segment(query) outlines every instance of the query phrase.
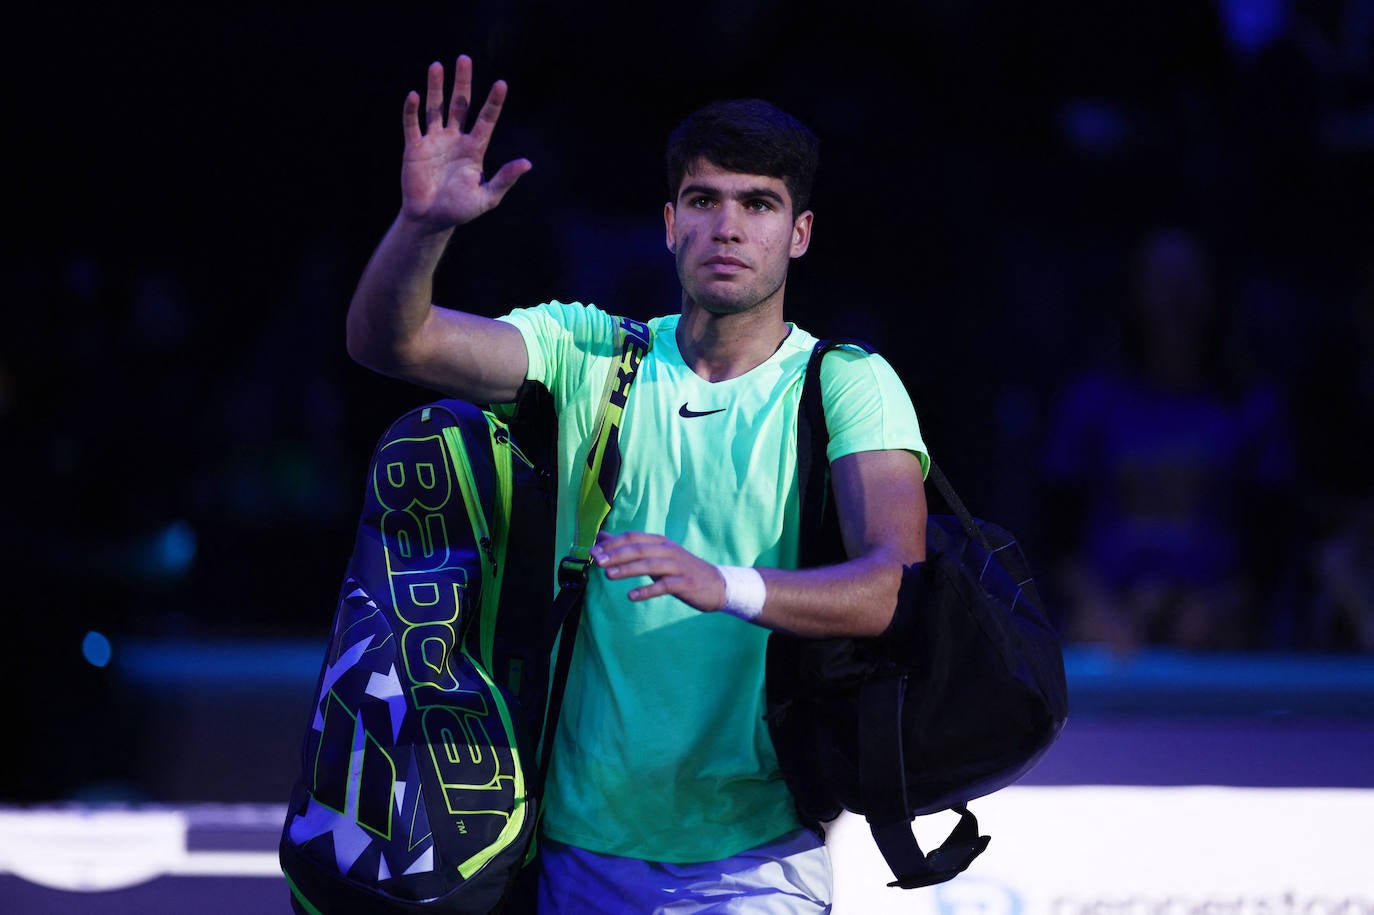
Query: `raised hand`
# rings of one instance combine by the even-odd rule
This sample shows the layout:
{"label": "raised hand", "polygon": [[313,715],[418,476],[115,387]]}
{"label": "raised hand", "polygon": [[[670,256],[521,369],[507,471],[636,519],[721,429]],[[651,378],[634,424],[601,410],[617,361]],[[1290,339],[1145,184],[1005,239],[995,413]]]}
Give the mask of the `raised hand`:
{"label": "raised hand", "polygon": [[421,97],[413,90],[405,98],[403,110],[404,151],[402,169],[402,215],[438,231],[465,223],[495,207],[519,178],[533,166],[526,158],[508,161],[490,178],[485,177],[483,161],[508,90],[504,81],[496,80],[469,130],[464,130],[471,102],[472,82],[472,60],[463,54],[456,61],[453,91],[445,107],[443,66],[436,61],[428,68],[423,130],[420,121]]}

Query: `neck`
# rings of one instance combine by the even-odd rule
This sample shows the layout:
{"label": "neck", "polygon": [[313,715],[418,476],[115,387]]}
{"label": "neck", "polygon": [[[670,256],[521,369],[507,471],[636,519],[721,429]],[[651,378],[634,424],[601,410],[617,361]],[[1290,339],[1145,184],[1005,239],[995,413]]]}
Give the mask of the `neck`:
{"label": "neck", "polygon": [[717,314],[687,302],[676,332],[676,342],[685,362],[697,375],[712,383],[741,376],[769,359],[777,350],[790,331],[782,317],[780,309],[756,309],[734,314]]}

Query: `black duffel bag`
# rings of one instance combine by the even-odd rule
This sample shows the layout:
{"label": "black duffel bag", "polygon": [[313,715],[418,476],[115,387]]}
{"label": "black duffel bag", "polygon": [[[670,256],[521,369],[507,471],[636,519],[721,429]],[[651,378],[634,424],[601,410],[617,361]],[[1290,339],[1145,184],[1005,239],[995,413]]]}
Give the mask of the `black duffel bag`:
{"label": "black duffel bag", "polygon": [[[1067,717],[1067,689],[1060,641],[1043,608],[1025,556],[1010,531],[971,516],[939,467],[932,464],[928,477],[954,514],[931,514],[927,521],[927,561],[906,570],[891,628],[877,638],[806,639],[779,632],[770,635],[767,663],[768,721],[782,770],[803,821],[819,826],[846,810],[866,816],[878,847],[897,879],[890,885],[911,888],[947,881],[965,869],[988,845],[966,803],[1017,781],[1041,759],[1062,731]],[[874,352],[860,341],[820,341],[813,352],[803,390],[798,449],[802,508],[802,566],[826,565],[845,559],[828,487],[827,435],[818,372],[824,353],[844,343]],[[942,846],[926,854],[920,848],[912,828],[913,818],[946,810],[958,812],[960,820]]]}

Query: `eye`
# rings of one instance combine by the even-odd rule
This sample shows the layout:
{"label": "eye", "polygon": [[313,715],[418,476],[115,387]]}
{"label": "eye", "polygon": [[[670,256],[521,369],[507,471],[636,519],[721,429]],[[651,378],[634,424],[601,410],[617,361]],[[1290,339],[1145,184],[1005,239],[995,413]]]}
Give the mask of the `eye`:
{"label": "eye", "polygon": [[715,203],[714,198],[702,195],[690,198],[688,202],[692,208],[701,209],[706,209],[710,207]]}
{"label": "eye", "polygon": [[746,208],[752,212],[759,213],[771,212],[773,209],[771,202],[761,198],[749,200],[746,204]]}

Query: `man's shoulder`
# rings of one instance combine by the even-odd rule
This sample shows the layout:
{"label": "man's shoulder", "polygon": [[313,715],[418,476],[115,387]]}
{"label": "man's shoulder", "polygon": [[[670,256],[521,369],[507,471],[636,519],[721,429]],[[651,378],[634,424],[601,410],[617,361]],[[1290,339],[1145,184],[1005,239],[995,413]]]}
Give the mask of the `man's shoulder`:
{"label": "man's shoulder", "polygon": [[678,313],[672,313],[651,318],[645,322],[654,337],[667,333],[672,334],[676,332],[677,325],[681,317]]}
{"label": "man's shoulder", "polygon": [[567,302],[552,300],[535,306],[514,309],[499,319],[517,326],[528,337],[547,340],[561,346],[568,345],[592,355],[609,356],[614,352],[618,331],[625,319],[611,313],[594,304],[577,301]]}
{"label": "man's shoulder", "polygon": [[[862,346],[856,343],[847,343],[830,350],[821,364],[821,379],[824,386],[843,378],[872,377],[876,374],[894,373],[894,369],[890,361],[875,347],[865,340]],[[812,347],[821,341],[811,338]]]}
{"label": "man's shoulder", "polygon": [[819,343],[837,340],[842,344],[831,349],[825,360],[825,364],[833,363],[849,365],[872,357],[884,363],[888,362],[876,346],[870,341],[848,336],[828,337],[820,337],[797,325],[789,322],[790,332],[783,344],[784,347],[810,354]]}
{"label": "man's shoulder", "polygon": [[517,308],[505,315],[501,319],[515,322],[530,321],[541,321],[568,327],[580,325],[594,326],[609,324],[613,326],[617,319],[595,304],[578,300],[566,301],[554,299],[533,306]]}

